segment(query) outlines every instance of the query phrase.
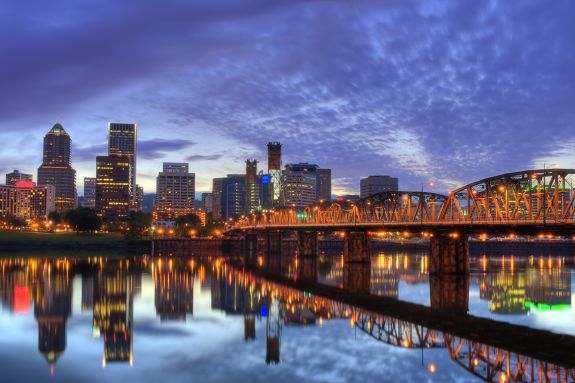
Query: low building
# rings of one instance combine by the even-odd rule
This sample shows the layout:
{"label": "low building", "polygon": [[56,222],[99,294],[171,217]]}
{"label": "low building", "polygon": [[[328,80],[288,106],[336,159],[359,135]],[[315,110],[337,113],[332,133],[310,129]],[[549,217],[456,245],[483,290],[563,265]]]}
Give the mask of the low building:
{"label": "low building", "polygon": [[46,220],[49,213],[55,211],[55,187],[52,185],[45,185],[37,186],[31,181],[17,181],[15,185],[0,185],[0,216],[4,218],[17,218],[25,220],[35,220],[39,221]]}

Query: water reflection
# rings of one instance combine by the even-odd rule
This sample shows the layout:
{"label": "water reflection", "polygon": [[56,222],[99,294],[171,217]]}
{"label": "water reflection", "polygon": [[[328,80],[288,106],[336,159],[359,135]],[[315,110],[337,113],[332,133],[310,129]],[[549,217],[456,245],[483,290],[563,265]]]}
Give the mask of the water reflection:
{"label": "water reflection", "polygon": [[475,278],[480,287],[480,299],[489,301],[489,308],[491,312],[499,314],[522,314],[571,309],[571,266],[565,264],[565,258],[540,257],[536,259],[532,257],[521,258],[511,257],[486,258],[482,257],[478,262],[481,269],[481,274]]}
{"label": "water reflection", "polygon": [[[194,318],[194,284],[209,294],[212,310],[243,321],[243,339],[249,344],[256,342],[258,322],[265,328],[265,354],[260,361],[270,364],[283,364],[282,349],[287,327],[297,326],[298,332],[309,326],[323,326],[329,321],[346,320],[350,327],[383,344],[401,349],[417,349],[424,350],[439,350],[464,372],[487,381],[574,381],[574,371],[536,351],[525,354],[490,344],[488,336],[481,342],[472,334],[468,337],[432,327],[426,319],[416,320],[421,310],[415,308],[409,319],[396,317],[389,312],[361,309],[342,298],[326,297],[325,293],[359,294],[398,300],[402,284],[427,288],[431,308],[444,312],[466,314],[471,304],[470,284],[479,286],[479,300],[488,301],[490,312],[496,314],[525,314],[549,310],[571,310],[571,265],[563,259],[522,259],[480,258],[473,264],[477,271],[469,278],[430,278],[427,272],[427,256],[422,254],[381,254],[373,257],[371,265],[344,265],[341,256],[323,254],[320,259],[260,256],[246,262],[242,259],[231,262],[221,258],[205,260],[178,258],[169,259],[135,258],[6,258],[0,260],[0,304],[12,314],[25,316],[33,305],[38,328],[38,351],[44,356],[52,373],[60,357],[66,352],[68,323],[72,317],[74,279],[79,278],[80,313],[92,313],[91,334],[101,348],[103,368],[112,363],[132,366],[134,358],[134,338],[139,335],[134,329],[134,306],[145,286],[143,275],[150,277],[154,313],[161,322],[184,323]],[[431,362],[424,365],[428,373],[435,374],[437,365]]]}

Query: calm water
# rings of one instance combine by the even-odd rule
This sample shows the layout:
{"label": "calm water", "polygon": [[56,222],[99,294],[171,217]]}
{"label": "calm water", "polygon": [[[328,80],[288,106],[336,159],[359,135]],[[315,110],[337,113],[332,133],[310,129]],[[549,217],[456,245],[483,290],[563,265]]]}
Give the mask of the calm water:
{"label": "calm water", "polygon": [[[517,366],[499,366],[485,354],[487,345],[472,343],[454,336],[344,304],[335,299],[320,298],[311,291],[303,291],[270,280],[327,285],[337,289],[373,294],[428,306],[437,306],[436,292],[453,286],[429,283],[427,254],[388,252],[373,254],[371,267],[355,269],[351,280],[340,255],[322,255],[317,262],[285,256],[281,258],[255,257],[248,262],[217,259],[156,259],[148,257],[75,257],[56,254],[38,257],[18,255],[0,257],[0,382],[46,381],[95,382],[101,381],[122,382],[220,382],[224,381],[277,382],[312,381],[316,382],[435,381],[510,381]],[[457,285],[460,292],[447,305],[451,308],[477,316],[575,336],[574,265],[568,257],[511,257],[473,258],[471,278]],[[459,343],[475,353],[453,352]],[[570,373],[558,367],[550,376]],[[258,277],[264,271],[269,277]],[[490,353],[499,351],[491,346]]]}

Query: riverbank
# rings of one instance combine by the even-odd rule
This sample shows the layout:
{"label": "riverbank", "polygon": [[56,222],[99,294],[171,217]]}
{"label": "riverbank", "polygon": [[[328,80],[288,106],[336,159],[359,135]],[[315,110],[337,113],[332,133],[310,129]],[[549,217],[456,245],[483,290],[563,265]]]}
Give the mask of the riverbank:
{"label": "riverbank", "polygon": [[107,233],[87,234],[65,233],[28,232],[14,231],[0,231],[0,252],[5,252],[28,251],[32,250],[39,251],[62,250],[87,251],[117,251],[135,253],[148,253],[150,248],[150,240],[126,240],[122,234],[116,233]]}

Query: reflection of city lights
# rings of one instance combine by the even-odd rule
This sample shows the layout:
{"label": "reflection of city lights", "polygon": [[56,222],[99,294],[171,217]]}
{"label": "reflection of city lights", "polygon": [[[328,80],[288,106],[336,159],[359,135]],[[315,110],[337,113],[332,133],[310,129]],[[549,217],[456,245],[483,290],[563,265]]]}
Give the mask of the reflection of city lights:
{"label": "reflection of city lights", "polygon": [[434,363],[430,363],[432,364],[429,364],[428,369],[430,373],[435,373],[436,371],[436,367]]}

